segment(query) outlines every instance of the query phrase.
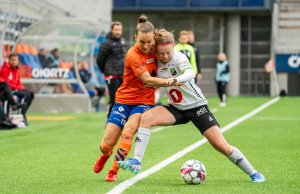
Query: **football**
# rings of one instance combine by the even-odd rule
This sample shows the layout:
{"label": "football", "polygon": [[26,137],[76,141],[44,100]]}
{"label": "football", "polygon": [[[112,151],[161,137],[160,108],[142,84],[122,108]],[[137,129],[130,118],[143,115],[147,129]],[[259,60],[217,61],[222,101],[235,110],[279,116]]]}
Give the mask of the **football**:
{"label": "football", "polygon": [[186,184],[198,184],[203,183],[206,177],[206,169],[205,167],[200,161],[196,160],[187,160],[182,166],[180,172],[181,177],[182,177]]}

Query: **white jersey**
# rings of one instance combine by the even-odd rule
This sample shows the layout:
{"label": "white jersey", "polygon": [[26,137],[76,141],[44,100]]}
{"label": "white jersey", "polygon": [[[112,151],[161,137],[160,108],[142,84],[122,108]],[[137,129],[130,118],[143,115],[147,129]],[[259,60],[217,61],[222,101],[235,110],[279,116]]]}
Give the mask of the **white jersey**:
{"label": "white jersey", "polygon": [[[180,110],[185,110],[194,108],[202,105],[206,105],[207,101],[202,93],[200,88],[195,84],[195,80],[193,79],[190,81],[186,82],[181,86],[174,86],[166,87],[168,95],[168,102]],[[175,78],[183,74],[184,69],[193,69],[189,61],[185,55],[178,51],[174,51],[173,57],[170,61],[164,64],[158,59],[158,65],[157,76],[161,78],[169,78],[173,77]]]}

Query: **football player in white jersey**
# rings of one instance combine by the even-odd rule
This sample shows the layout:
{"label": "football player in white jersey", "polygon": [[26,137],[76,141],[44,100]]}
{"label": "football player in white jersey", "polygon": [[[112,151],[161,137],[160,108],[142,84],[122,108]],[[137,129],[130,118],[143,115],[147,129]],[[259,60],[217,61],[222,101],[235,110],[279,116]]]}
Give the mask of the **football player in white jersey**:
{"label": "football player in white jersey", "polygon": [[184,84],[180,86],[173,86],[167,87],[168,99],[168,104],[166,105],[158,106],[143,113],[141,119],[137,134],[134,154],[134,158],[130,158],[125,161],[119,161],[118,163],[121,168],[129,170],[133,173],[138,174],[141,170],[141,164],[150,136],[150,129],[155,126],[168,126],[180,124],[184,124],[190,121],[197,127],[201,134],[205,136],[211,145],[218,151],[223,154],[233,163],[250,176],[252,181],[256,183],[265,182],[265,177],[260,173],[254,169],[242,152],[228,143],[220,131],[219,125],[214,116],[210,111],[207,105],[207,101],[203,95],[200,88],[194,83],[195,73],[185,55],[177,51],[174,51],[174,38],[172,33],[162,29],[155,32],[155,44],[158,61],[158,69],[157,71],[158,77],[167,78],[170,83],[179,82]]}

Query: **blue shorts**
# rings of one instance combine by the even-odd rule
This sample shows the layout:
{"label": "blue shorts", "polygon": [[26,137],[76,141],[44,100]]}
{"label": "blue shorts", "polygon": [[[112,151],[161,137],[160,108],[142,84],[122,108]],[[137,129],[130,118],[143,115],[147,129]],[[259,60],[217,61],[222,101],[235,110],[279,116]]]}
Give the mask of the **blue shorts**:
{"label": "blue shorts", "polygon": [[124,104],[116,103],[113,107],[107,122],[110,123],[112,123],[118,125],[122,130],[126,122],[130,116],[136,113],[140,113],[141,114],[150,109],[154,107],[155,106],[149,105],[128,105]]}

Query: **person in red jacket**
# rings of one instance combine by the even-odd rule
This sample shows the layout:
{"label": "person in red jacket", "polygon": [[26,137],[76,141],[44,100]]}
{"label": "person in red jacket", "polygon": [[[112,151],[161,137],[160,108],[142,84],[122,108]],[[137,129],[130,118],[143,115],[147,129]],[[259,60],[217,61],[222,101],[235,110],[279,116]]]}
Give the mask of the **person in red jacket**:
{"label": "person in red jacket", "polygon": [[24,97],[24,104],[22,107],[21,112],[24,117],[24,121],[27,126],[28,124],[26,116],[26,113],[31,104],[33,99],[34,99],[34,93],[29,91],[25,89],[21,81],[21,76],[19,68],[19,59],[17,54],[13,53],[9,55],[9,61],[8,63],[4,63],[0,71],[0,77],[2,77],[8,84],[14,95],[18,97],[18,99],[23,99]]}

